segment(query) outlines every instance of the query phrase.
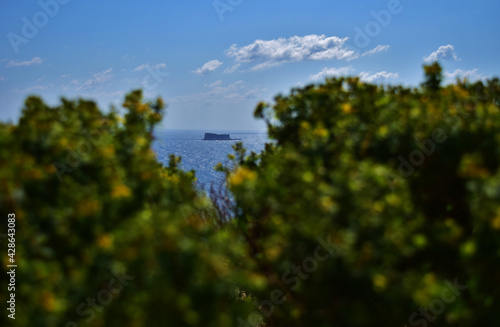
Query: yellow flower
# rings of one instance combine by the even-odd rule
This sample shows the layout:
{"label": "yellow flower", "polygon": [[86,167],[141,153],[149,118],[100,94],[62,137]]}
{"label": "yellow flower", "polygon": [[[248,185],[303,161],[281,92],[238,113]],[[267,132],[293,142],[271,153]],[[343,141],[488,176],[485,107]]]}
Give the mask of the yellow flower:
{"label": "yellow flower", "polygon": [[500,230],[500,208],[498,209],[497,210],[497,215],[491,222],[491,226],[495,229]]}
{"label": "yellow flower", "polygon": [[68,139],[63,137],[59,139],[58,142],[60,147],[65,148],[69,143]]}
{"label": "yellow flower", "polygon": [[415,234],[412,238],[413,244],[419,248],[421,248],[425,247],[428,241],[427,242],[427,237],[423,234]]}
{"label": "yellow flower", "polygon": [[168,180],[174,183],[175,184],[179,183],[180,181],[180,180],[179,176],[175,174],[176,175],[167,175],[165,176],[167,180]]}
{"label": "yellow flower", "polygon": [[387,125],[384,125],[380,127],[377,134],[381,137],[385,137],[388,133],[388,129]]}
{"label": "yellow flower", "polygon": [[327,196],[323,196],[320,198],[320,202],[321,208],[325,211],[331,211],[335,208],[335,204],[333,200],[329,197]]}
{"label": "yellow flower", "polygon": [[312,182],[314,179],[314,174],[312,172],[308,171],[306,171],[302,176],[303,181],[307,182],[308,183]]}
{"label": "yellow flower", "polygon": [[86,198],[85,198],[76,205],[75,207],[78,214],[84,216],[91,216],[95,214],[100,208],[100,202],[94,199]]}
{"label": "yellow flower", "polygon": [[282,248],[278,246],[271,246],[273,247],[268,247],[266,250],[267,258],[270,260],[274,260],[281,254],[282,250]]}
{"label": "yellow flower", "polygon": [[460,163],[459,169],[459,173],[461,177],[476,178],[484,178],[489,176],[489,170],[482,165],[482,157],[478,154],[467,154],[463,156],[463,157]]}
{"label": "yellow flower", "polygon": [[475,242],[471,241],[467,241],[466,243],[462,244],[461,249],[463,255],[465,256],[469,256],[473,255],[476,251],[476,246]]}
{"label": "yellow flower", "polygon": [[55,173],[56,171],[56,167],[52,164],[48,165],[46,165],[45,168],[46,173],[51,174]]}
{"label": "yellow flower", "polygon": [[387,279],[384,275],[378,274],[377,274],[373,276],[373,283],[377,288],[381,289],[385,289],[387,285]]}
{"label": "yellow flower", "polygon": [[307,122],[303,121],[302,123],[301,121],[301,125],[300,123],[302,129],[306,130],[310,128],[310,124]]}
{"label": "yellow flower", "polygon": [[238,167],[229,177],[229,183],[234,186],[238,185],[242,183],[246,180],[252,181],[256,179],[257,175],[255,172],[248,169],[244,167]]}
{"label": "yellow flower", "polygon": [[253,273],[249,276],[250,283],[251,282],[256,288],[261,289],[265,288],[267,284],[267,279],[259,274]]}
{"label": "yellow flower", "polygon": [[352,111],[352,107],[349,103],[346,103],[342,104],[341,108],[343,112],[347,114],[347,113],[351,113]]}
{"label": "yellow flower", "polygon": [[28,170],[23,173],[23,177],[27,179],[40,179],[43,177],[43,173],[40,169],[36,168],[31,169],[33,170]]}
{"label": "yellow flower", "polygon": [[97,239],[97,244],[100,248],[107,249],[111,248],[113,244],[113,239],[109,235],[105,234],[100,236]]}
{"label": "yellow flower", "polygon": [[[415,107],[411,109],[410,110],[410,117],[413,118],[418,118],[416,117],[420,116],[421,111],[420,108]],[[425,102],[427,102],[423,100],[425,99],[420,100],[423,102]]]}
{"label": "yellow flower", "polygon": [[151,119],[152,119],[156,121],[160,121],[161,119],[161,115],[158,113],[153,113],[152,115],[151,113],[151,117],[150,115]]}
{"label": "yellow flower", "polygon": [[57,308],[57,302],[55,296],[51,293],[47,291],[44,291],[41,295],[41,301],[40,301],[43,307],[46,311],[52,312],[56,310]]}
{"label": "yellow flower", "polygon": [[376,201],[375,203],[374,201],[373,207],[374,211],[375,211],[379,213],[383,211],[385,207],[384,202],[380,201]]}
{"label": "yellow flower", "polygon": [[141,147],[145,145],[147,142],[146,138],[144,137],[138,137],[136,140],[136,144]]}
{"label": "yellow flower", "polygon": [[115,186],[112,191],[112,198],[130,197],[131,192],[130,188],[123,184],[122,184]]}
{"label": "yellow flower", "polygon": [[104,148],[103,147],[102,153],[105,158],[110,158],[115,154],[115,150],[113,146],[111,145],[109,145]]}
{"label": "yellow flower", "polygon": [[142,104],[142,103],[137,106],[137,112],[139,113],[143,113],[147,111],[148,111],[149,107],[147,104]]}
{"label": "yellow flower", "polygon": [[322,137],[323,138],[328,136],[328,130],[322,127],[319,127],[314,130],[314,135],[320,137]]}
{"label": "yellow flower", "polygon": [[396,206],[400,204],[401,202],[401,198],[397,195],[394,193],[390,193],[386,198],[387,203],[389,203],[391,205]]}

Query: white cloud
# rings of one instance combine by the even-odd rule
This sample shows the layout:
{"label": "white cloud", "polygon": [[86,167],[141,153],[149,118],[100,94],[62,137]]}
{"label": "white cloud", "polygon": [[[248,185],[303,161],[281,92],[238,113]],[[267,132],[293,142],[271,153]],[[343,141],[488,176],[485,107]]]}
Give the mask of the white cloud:
{"label": "white cloud", "polygon": [[271,62],[266,62],[258,64],[252,67],[251,70],[254,71],[261,70],[281,65],[284,62],[275,62],[269,61]]}
{"label": "white cloud", "polygon": [[67,78],[71,76],[71,74],[63,74],[65,75],[61,75],[59,78],[60,80],[63,79]]}
{"label": "white cloud", "polygon": [[361,79],[362,80],[369,83],[372,83],[379,80],[384,80],[395,79],[399,78],[399,74],[397,73],[392,73],[384,71],[380,71],[382,72],[377,72],[372,74],[371,72],[361,72],[359,75]]}
{"label": "white cloud", "polygon": [[208,85],[205,86],[211,87],[215,87],[221,85],[222,85],[222,81],[220,80],[218,80]]}
{"label": "white cloud", "polygon": [[355,69],[351,66],[347,66],[347,67],[334,68],[334,67],[329,68],[325,68],[321,71],[315,75],[311,75],[310,78],[312,80],[321,80],[325,78],[326,77],[330,77],[343,76],[348,74],[354,70]]}
{"label": "white cloud", "polygon": [[49,84],[51,85],[36,85],[32,87],[28,88],[22,91],[25,92],[29,92],[37,90],[44,90],[48,88],[53,86],[53,84]]}
{"label": "white cloud", "polygon": [[61,85],[61,88],[65,91],[71,90],[75,88],[79,83],[80,82],[76,79],[74,79],[69,82],[69,83]]}
{"label": "white cloud", "polygon": [[133,83],[137,84],[141,82],[140,81],[139,79],[134,79],[126,78],[121,81],[129,83],[135,84]]}
{"label": "white cloud", "polygon": [[248,84],[241,80],[240,80],[230,84],[224,85],[222,81],[218,81],[204,86],[210,89],[204,92],[183,96],[178,96],[170,100],[173,103],[189,104],[191,106],[198,106],[202,105],[207,106],[211,106],[216,104],[229,103],[237,103],[245,100],[257,98],[262,91],[259,86],[250,87]]}
{"label": "white cloud", "polygon": [[41,76],[38,80],[37,78],[36,83],[38,83],[45,79],[45,78],[48,76],[45,75]]}
{"label": "white cloud", "polygon": [[456,80],[457,78],[461,79],[466,78],[472,81],[476,80],[485,79],[488,77],[478,73],[478,69],[468,70],[467,71],[459,69],[456,69],[453,73],[444,72],[444,76],[449,79]]}
{"label": "white cloud", "polygon": [[453,45],[447,44],[449,45],[444,46],[440,46],[436,51],[432,52],[429,56],[425,57],[424,56],[424,61],[427,62],[434,62],[440,60],[450,60],[452,59],[458,61],[460,60],[457,55],[456,56],[455,50]]}
{"label": "white cloud", "polygon": [[91,89],[100,85],[111,79],[111,78],[115,75],[111,74],[112,70],[112,68],[110,68],[106,70],[95,74],[89,79],[82,84],[77,90],[86,90]]}
{"label": "white cloud", "polygon": [[258,98],[257,92],[254,90],[250,90],[245,94],[245,98],[248,99],[254,99]]}
{"label": "white cloud", "polygon": [[[346,66],[337,68],[333,67],[327,67],[318,73],[310,76],[309,79],[312,80],[322,80],[327,77],[337,77],[342,76],[353,75],[352,72],[356,70],[351,66]],[[380,80],[384,80],[395,79],[399,78],[399,73],[391,73],[386,71],[382,71],[374,73],[370,72],[364,71],[357,74],[364,82],[371,83]]]}
{"label": "white cloud", "polygon": [[5,77],[1,76],[0,77],[0,81],[5,81]]}
{"label": "white cloud", "polygon": [[39,57],[35,57],[30,60],[26,61],[16,61],[12,60],[5,66],[8,67],[12,67],[29,66],[43,63],[43,60]]}
{"label": "white cloud", "polygon": [[99,98],[118,98],[115,100],[118,100],[124,96],[126,92],[124,91],[113,91],[109,92],[105,91],[99,91],[101,92],[97,92],[89,94],[89,96]]}
{"label": "white cloud", "polygon": [[35,91],[40,91],[45,90],[54,86],[54,84],[50,84],[46,85],[35,85],[22,90],[17,89],[12,90],[13,93],[29,93]]}
{"label": "white cloud", "polygon": [[217,60],[211,60],[203,65],[202,67],[192,71],[193,73],[202,74],[206,74],[206,73],[214,71],[224,63]]}
{"label": "white cloud", "polygon": [[374,54],[389,51],[387,50],[391,47],[388,45],[377,45],[375,48],[370,50],[363,53],[362,56],[372,55]]}
{"label": "white cloud", "polygon": [[151,69],[157,70],[161,68],[166,68],[166,64],[165,63],[161,63],[156,65],[144,64],[139,66],[134,69],[134,71],[140,71],[146,69],[148,67],[153,68]]}
{"label": "white cloud", "polygon": [[235,64],[231,67],[230,68],[226,68],[224,71],[224,73],[232,73],[236,71],[241,65],[240,63],[237,63]]}
{"label": "white cloud", "polygon": [[237,63],[244,63],[261,62],[251,69],[256,70],[276,66],[285,62],[293,62],[309,60],[328,60],[335,59],[340,60],[344,59],[349,60],[357,57],[356,52],[343,46],[349,38],[341,38],[334,36],[328,37],[324,35],[317,35],[314,34],[305,36],[295,36],[288,38],[281,38],[270,40],[256,40],[250,44],[240,47],[234,43],[226,52],[226,56],[234,58]]}
{"label": "white cloud", "polygon": [[357,58],[355,51],[339,47],[335,47],[324,51],[314,53],[309,56],[309,59],[314,60],[329,60],[334,59],[343,60],[341,59],[351,60]]}

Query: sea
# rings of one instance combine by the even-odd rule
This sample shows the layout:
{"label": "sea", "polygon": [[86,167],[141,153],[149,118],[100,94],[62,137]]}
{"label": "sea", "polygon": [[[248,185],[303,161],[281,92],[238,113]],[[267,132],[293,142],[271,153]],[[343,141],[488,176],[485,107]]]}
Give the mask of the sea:
{"label": "sea", "polygon": [[[259,153],[264,149],[266,143],[270,142],[266,133],[233,131],[227,130],[228,131],[176,130],[155,130],[155,140],[152,146],[153,150],[156,154],[159,161],[168,166],[170,153],[181,157],[181,169],[188,171],[194,170],[196,175],[196,186],[202,190],[208,190],[212,184],[219,185],[224,182],[224,173],[216,171],[214,168],[218,163],[231,167],[231,162],[227,155],[235,153],[232,146],[238,142],[242,142],[248,154],[252,151]],[[206,141],[202,140],[205,133],[230,134],[231,139],[241,139],[239,140],[224,140]]]}

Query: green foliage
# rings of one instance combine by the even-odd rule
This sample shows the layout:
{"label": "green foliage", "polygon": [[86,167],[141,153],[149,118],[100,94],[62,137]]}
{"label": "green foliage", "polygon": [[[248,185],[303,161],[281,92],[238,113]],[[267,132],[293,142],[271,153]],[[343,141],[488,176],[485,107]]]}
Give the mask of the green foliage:
{"label": "green foliage", "polygon": [[[239,160],[239,167],[229,174],[228,181],[238,206],[236,218],[238,229],[248,243],[247,252],[254,276],[264,278],[265,283],[247,283],[244,287],[259,303],[268,304],[262,307],[268,326],[405,326],[424,326],[422,315],[413,313],[434,303],[437,314],[428,311],[437,326],[457,326],[498,325],[500,321],[497,310],[500,304],[500,288],[495,281],[500,277],[500,86],[498,79],[472,83],[461,81],[441,87],[441,66],[436,64],[425,67],[426,76],[422,88],[411,89],[400,86],[379,86],[363,83],[357,78],[333,78],[320,85],[312,85],[293,90],[289,96],[277,96],[272,107],[263,103],[256,108],[255,116],[267,120],[269,134],[274,140],[260,156]],[[455,280],[466,288],[440,311],[441,292],[448,296],[446,280]],[[315,249],[329,237],[334,244],[327,260],[314,259]],[[287,299],[283,304],[269,305],[273,290],[281,290]]]}
{"label": "green foliage", "polygon": [[[0,208],[5,217],[11,212],[16,214],[16,325],[23,326],[174,326],[231,326],[236,319],[227,308],[235,297],[236,287],[230,283],[228,263],[220,257],[218,249],[227,243],[227,234],[213,235],[212,221],[214,210],[208,199],[193,188],[194,175],[178,169],[179,159],[172,156],[169,167],[163,167],[157,161],[151,147],[153,126],[162,119],[163,104],[160,98],[155,104],[143,104],[141,91],[135,91],[126,96],[124,105],[128,110],[123,119],[113,110],[107,114],[102,113],[93,102],[62,100],[62,104],[51,109],[36,97],[28,97],[18,125],[0,124]],[[121,283],[115,279],[116,274],[130,276]],[[2,290],[0,301],[5,304],[9,295]],[[7,286],[7,276],[2,273],[2,288]],[[86,299],[97,297],[96,308]],[[3,267],[7,265],[8,256],[2,255]],[[1,319],[4,323],[8,318],[5,309]],[[236,316],[239,304],[233,306]]]}
{"label": "green foliage", "polygon": [[426,76],[425,81],[423,85],[427,90],[432,91],[438,91],[441,83],[442,81],[442,69],[440,65],[436,62],[431,65],[427,66],[424,66],[425,78]]}

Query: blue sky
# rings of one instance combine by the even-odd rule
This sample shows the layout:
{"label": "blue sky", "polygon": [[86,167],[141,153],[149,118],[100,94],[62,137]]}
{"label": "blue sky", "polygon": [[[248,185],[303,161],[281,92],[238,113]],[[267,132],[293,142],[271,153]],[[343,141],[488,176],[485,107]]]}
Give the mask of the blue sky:
{"label": "blue sky", "polygon": [[500,76],[500,5],[499,1],[421,0],[375,0],[371,1],[311,0],[305,1],[285,0],[148,0],[138,1],[54,0],[26,1],[2,0],[0,4],[0,121],[17,121],[27,94],[38,94],[51,104],[57,104],[60,97],[95,99],[104,110],[112,103],[120,104],[125,93],[133,89],[143,88],[149,100],[161,95],[168,105],[163,127],[171,129],[232,130],[265,130],[263,123],[253,119],[253,110],[259,101],[271,101],[277,93],[287,94],[292,87],[321,82],[325,77],[339,75],[358,75],[367,82],[418,85],[422,79],[422,64],[438,59],[443,65],[448,82],[462,76],[472,80]]}

